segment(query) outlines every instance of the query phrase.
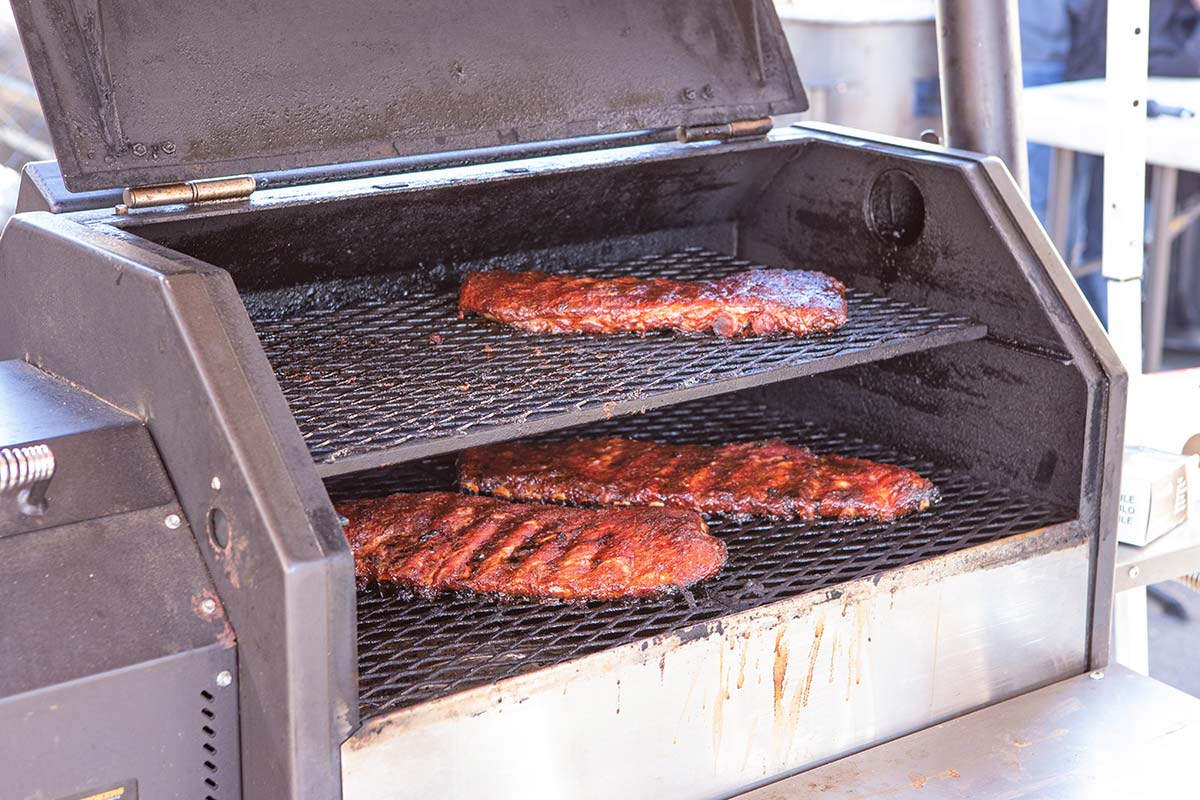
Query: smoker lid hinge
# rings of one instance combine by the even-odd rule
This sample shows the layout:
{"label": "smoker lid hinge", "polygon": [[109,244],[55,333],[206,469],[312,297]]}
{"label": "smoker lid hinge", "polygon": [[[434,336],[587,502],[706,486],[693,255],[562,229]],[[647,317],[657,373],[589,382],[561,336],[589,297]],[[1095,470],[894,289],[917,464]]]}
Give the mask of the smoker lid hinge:
{"label": "smoker lid hinge", "polygon": [[678,142],[685,143],[716,140],[721,141],[743,138],[756,138],[766,136],[773,127],[772,117],[764,117],[759,119],[742,120],[690,126],[679,126],[676,130]]}
{"label": "smoker lid hinge", "polygon": [[209,201],[240,200],[248,198],[256,189],[256,181],[251,175],[196,180],[178,183],[126,188],[123,193],[123,204],[116,206],[117,214],[124,214],[133,209],[180,204],[190,204]]}

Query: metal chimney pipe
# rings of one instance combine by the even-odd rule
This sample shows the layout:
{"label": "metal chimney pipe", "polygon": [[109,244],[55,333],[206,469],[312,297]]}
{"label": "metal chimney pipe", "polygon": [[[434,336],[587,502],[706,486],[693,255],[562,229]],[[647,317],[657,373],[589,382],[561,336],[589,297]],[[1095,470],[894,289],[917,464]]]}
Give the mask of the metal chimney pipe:
{"label": "metal chimney pipe", "polygon": [[1022,121],[1020,51],[1017,0],[937,0],[936,19],[942,109],[946,144],[952,147],[995,155],[1003,160],[1023,191],[1028,193],[1028,167]]}

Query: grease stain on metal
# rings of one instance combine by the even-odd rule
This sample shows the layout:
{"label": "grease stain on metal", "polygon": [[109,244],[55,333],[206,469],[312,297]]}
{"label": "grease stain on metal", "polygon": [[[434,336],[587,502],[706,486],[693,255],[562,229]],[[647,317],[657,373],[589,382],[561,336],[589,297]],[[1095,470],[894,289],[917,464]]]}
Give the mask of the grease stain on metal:
{"label": "grease stain on metal", "polygon": [[[834,628],[830,649],[829,674],[828,683],[832,686],[835,681],[835,676],[837,660],[838,640],[838,629]],[[843,617],[846,611],[843,608]]]}
{"label": "grease stain on metal", "polygon": [[803,706],[807,707],[809,701],[811,688],[817,664],[818,657],[824,630],[824,618],[817,621],[814,631],[813,643],[809,658],[809,663],[801,697],[801,702]]}
{"label": "grease stain on metal", "polygon": [[[717,691],[713,704],[712,727],[712,744],[714,763],[719,756],[721,745],[724,720],[724,703],[730,696],[727,686],[728,678],[725,672],[725,648],[718,648],[718,682]],[[734,645],[731,639],[730,646]]]}
{"label": "grease stain on metal", "polygon": [[736,685],[738,689],[743,688],[745,681],[745,669],[749,646],[749,633],[743,634],[743,642],[739,660],[739,665],[737,681]]}
{"label": "grease stain on metal", "polygon": [[774,714],[777,721],[782,717],[783,711],[784,686],[786,681],[788,660],[788,648],[784,639],[786,632],[786,625],[781,625],[776,635],[774,650],[773,677],[774,691]]}

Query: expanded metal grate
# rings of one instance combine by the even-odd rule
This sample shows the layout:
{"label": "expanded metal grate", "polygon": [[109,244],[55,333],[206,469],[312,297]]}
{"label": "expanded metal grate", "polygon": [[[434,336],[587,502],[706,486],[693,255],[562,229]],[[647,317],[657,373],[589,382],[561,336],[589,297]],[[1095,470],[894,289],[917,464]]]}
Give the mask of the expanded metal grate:
{"label": "expanded metal grate", "polygon": [[[457,319],[456,288],[346,303],[336,308],[307,309],[279,318],[256,312],[255,325],[309,449],[324,476],[452,451],[506,435],[502,429],[516,427],[525,435],[710,394],[717,383],[725,391],[982,337],[987,329],[967,319],[852,290],[848,294],[850,322],[836,333],[810,337],[751,338],[729,342],[712,336],[665,333],[594,336],[535,335],[475,318]],[[650,275],[683,279],[718,277],[758,266],[747,261],[704,250],[695,249],[579,269],[581,275]]]}
{"label": "expanded metal grate", "polygon": [[[360,708],[364,717],[436,698],[679,629],[1071,518],[1071,512],[979,481],[961,473],[793,420],[734,394],[588,426],[587,434],[619,434],[664,440],[717,443],[779,436],[823,452],[838,452],[908,466],[935,480],[944,498],[935,508],[888,524],[821,521],[810,523],[712,522],[712,532],[728,542],[728,563],[719,577],[684,593],[650,601],[556,605],[449,597],[435,601],[415,600],[380,586],[359,591],[358,606]],[[444,457],[358,475],[333,478],[327,482],[334,501],[453,486],[453,459]]]}

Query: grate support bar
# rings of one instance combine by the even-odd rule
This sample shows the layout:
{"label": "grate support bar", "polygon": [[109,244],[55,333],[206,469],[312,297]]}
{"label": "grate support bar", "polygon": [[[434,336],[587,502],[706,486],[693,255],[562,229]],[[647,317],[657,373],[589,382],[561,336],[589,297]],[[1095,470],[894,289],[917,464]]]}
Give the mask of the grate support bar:
{"label": "grate support bar", "polygon": [[[324,477],[368,469],[676,403],[985,337],[986,327],[965,318],[850,289],[850,322],[838,331],[824,336],[722,340],[713,336],[664,333],[594,336],[535,335],[474,318],[457,320],[456,286],[438,291],[425,290],[297,311],[279,319],[257,314],[256,328],[312,455]],[[694,249],[577,269],[588,275],[649,275],[680,279],[713,278],[760,266],[707,250]]]}

